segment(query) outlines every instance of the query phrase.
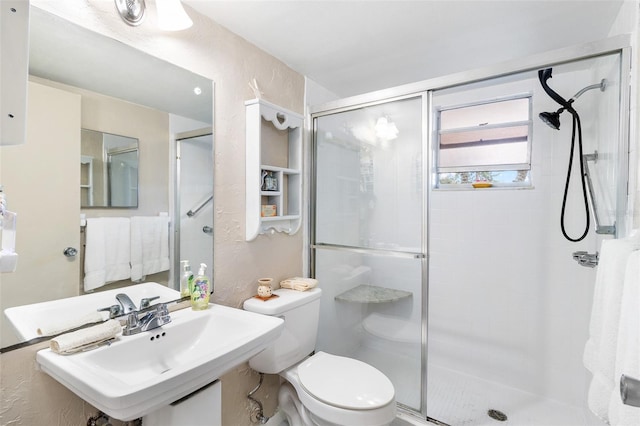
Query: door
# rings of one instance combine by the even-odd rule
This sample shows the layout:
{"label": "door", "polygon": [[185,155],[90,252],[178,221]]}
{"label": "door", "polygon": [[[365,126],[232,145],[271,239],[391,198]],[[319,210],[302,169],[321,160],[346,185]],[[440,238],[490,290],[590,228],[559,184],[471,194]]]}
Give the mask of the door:
{"label": "door", "polygon": [[[27,139],[25,144],[0,147],[0,180],[7,198],[8,209],[17,213],[16,251],[19,256],[16,272],[0,274],[1,309],[5,308],[78,295],[80,278],[80,145],[80,96],[36,83],[30,82],[28,90]],[[2,315],[2,348],[18,340]],[[63,254],[66,247],[74,247],[79,255],[68,257]]]}
{"label": "door", "polygon": [[422,384],[423,277],[425,267],[424,244],[423,133],[422,128],[423,96],[415,97],[315,117],[315,205],[313,257],[315,275],[322,289],[321,312],[317,349],[361,360],[379,369],[393,382],[397,402],[415,411],[421,410]]}

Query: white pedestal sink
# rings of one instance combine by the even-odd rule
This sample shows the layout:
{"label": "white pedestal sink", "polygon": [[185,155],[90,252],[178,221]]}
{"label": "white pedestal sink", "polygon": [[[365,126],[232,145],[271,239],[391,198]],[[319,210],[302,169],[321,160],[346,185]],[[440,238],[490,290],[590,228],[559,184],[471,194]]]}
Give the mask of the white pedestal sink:
{"label": "white pedestal sink", "polygon": [[196,311],[188,308],[172,312],[170,323],[156,329],[131,336],[119,336],[113,344],[90,351],[68,355],[58,355],[49,349],[38,351],[36,359],[42,370],[89,403],[113,418],[126,421],[141,417],[169,404],[212,382],[229,370],[244,362],[268,346],[283,330],[283,320],[238,309],[210,304],[208,310]]}
{"label": "white pedestal sink", "polygon": [[[5,309],[4,313],[16,334],[22,341],[27,341],[41,336],[37,332],[38,328],[53,321],[60,323],[68,320],[73,323],[73,319],[82,318],[98,309],[105,308],[117,304],[116,293],[126,293],[137,306],[142,298],[160,297],[152,301],[152,305],[173,301],[180,298],[180,293],[163,285],[152,282],[148,282],[118,289],[103,291],[84,295],[20,306]],[[104,319],[108,318],[108,312],[104,312]]]}

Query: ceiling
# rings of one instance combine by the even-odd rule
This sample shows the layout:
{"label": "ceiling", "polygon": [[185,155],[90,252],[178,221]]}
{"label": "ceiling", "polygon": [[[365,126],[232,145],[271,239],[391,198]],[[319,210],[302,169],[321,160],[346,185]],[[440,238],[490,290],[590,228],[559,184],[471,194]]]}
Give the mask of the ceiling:
{"label": "ceiling", "polygon": [[488,0],[346,1],[318,0],[277,1],[273,0],[249,1],[183,0],[184,4],[207,16],[341,97],[345,97],[490,65],[533,54],[610,37],[611,28],[624,0],[514,0],[502,1]]}
{"label": "ceiling", "polygon": [[[33,6],[30,13],[29,40],[29,73],[34,76],[103,94],[188,118],[204,123],[212,123],[212,101],[213,93],[211,81],[203,77],[144,53],[130,46],[77,25]],[[200,87],[200,94],[195,96],[194,91],[196,87]]]}

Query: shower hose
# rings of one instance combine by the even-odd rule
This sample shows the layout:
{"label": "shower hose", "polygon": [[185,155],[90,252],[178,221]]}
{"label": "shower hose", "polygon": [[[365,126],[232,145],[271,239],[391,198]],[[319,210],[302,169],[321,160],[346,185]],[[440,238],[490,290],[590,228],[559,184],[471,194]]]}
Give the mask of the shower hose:
{"label": "shower hose", "polygon": [[[562,233],[565,238],[572,242],[578,242],[584,239],[588,233],[590,225],[590,216],[587,196],[586,179],[584,168],[583,153],[582,134],[580,118],[578,113],[572,106],[570,101],[564,105],[565,110],[571,113],[573,120],[570,154],[566,179],[562,204],[560,221]],[[577,238],[573,238],[568,235],[565,228],[565,214],[568,192],[570,184],[575,148],[576,134],[578,139],[578,145],[580,164],[580,170],[582,193],[583,197],[586,221],[584,230],[581,236]]]}

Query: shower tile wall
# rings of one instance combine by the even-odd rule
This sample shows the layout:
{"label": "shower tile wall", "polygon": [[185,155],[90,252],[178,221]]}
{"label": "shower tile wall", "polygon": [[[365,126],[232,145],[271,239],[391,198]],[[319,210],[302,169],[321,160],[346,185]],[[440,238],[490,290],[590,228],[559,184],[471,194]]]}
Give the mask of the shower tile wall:
{"label": "shower tile wall", "polygon": [[[583,409],[590,375],[583,366],[582,355],[588,334],[595,270],[578,266],[570,254],[577,250],[595,252],[602,237],[596,238],[592,231],[583,242],[573,243],[564,240],[560,230],[560,213],[571,139],[570,115],[563,116],[560,132],[550,129],[537,119],[538,112],[555,110],[559,107],[543,93],[535,75],[531,74],[519,81],[508,81],[497,88],[478,85],[463,93],[434,94],[434,105],[452,105],[469,102],[469,98],[502,96],[512,93],[533,92],[533,111],[532,188],[459,191],[432,190],[430,210],[429,333],[428,342],[429,368],[434,378],[444,369],[523,391]],[[596,148],[606,150],[605,136],[616,139],[615,127],[610,125],[612,117],[603,117],[596,107],[600,94],[595,90],[576,101],[576,109],[581,113],[586,154]],[[602,73],[590,63],[585,67],[554,67],[553,88],[568,98]],[[569,235],[580,235],[584,226],[583,208],[577,173],[572,179],[566,219]],[[436,400],[429,397],[429,404],[437,404]],[[574,160],[574,173],[580,168]],[[435,389],[430,382],[429,390],[435,394]]]}

